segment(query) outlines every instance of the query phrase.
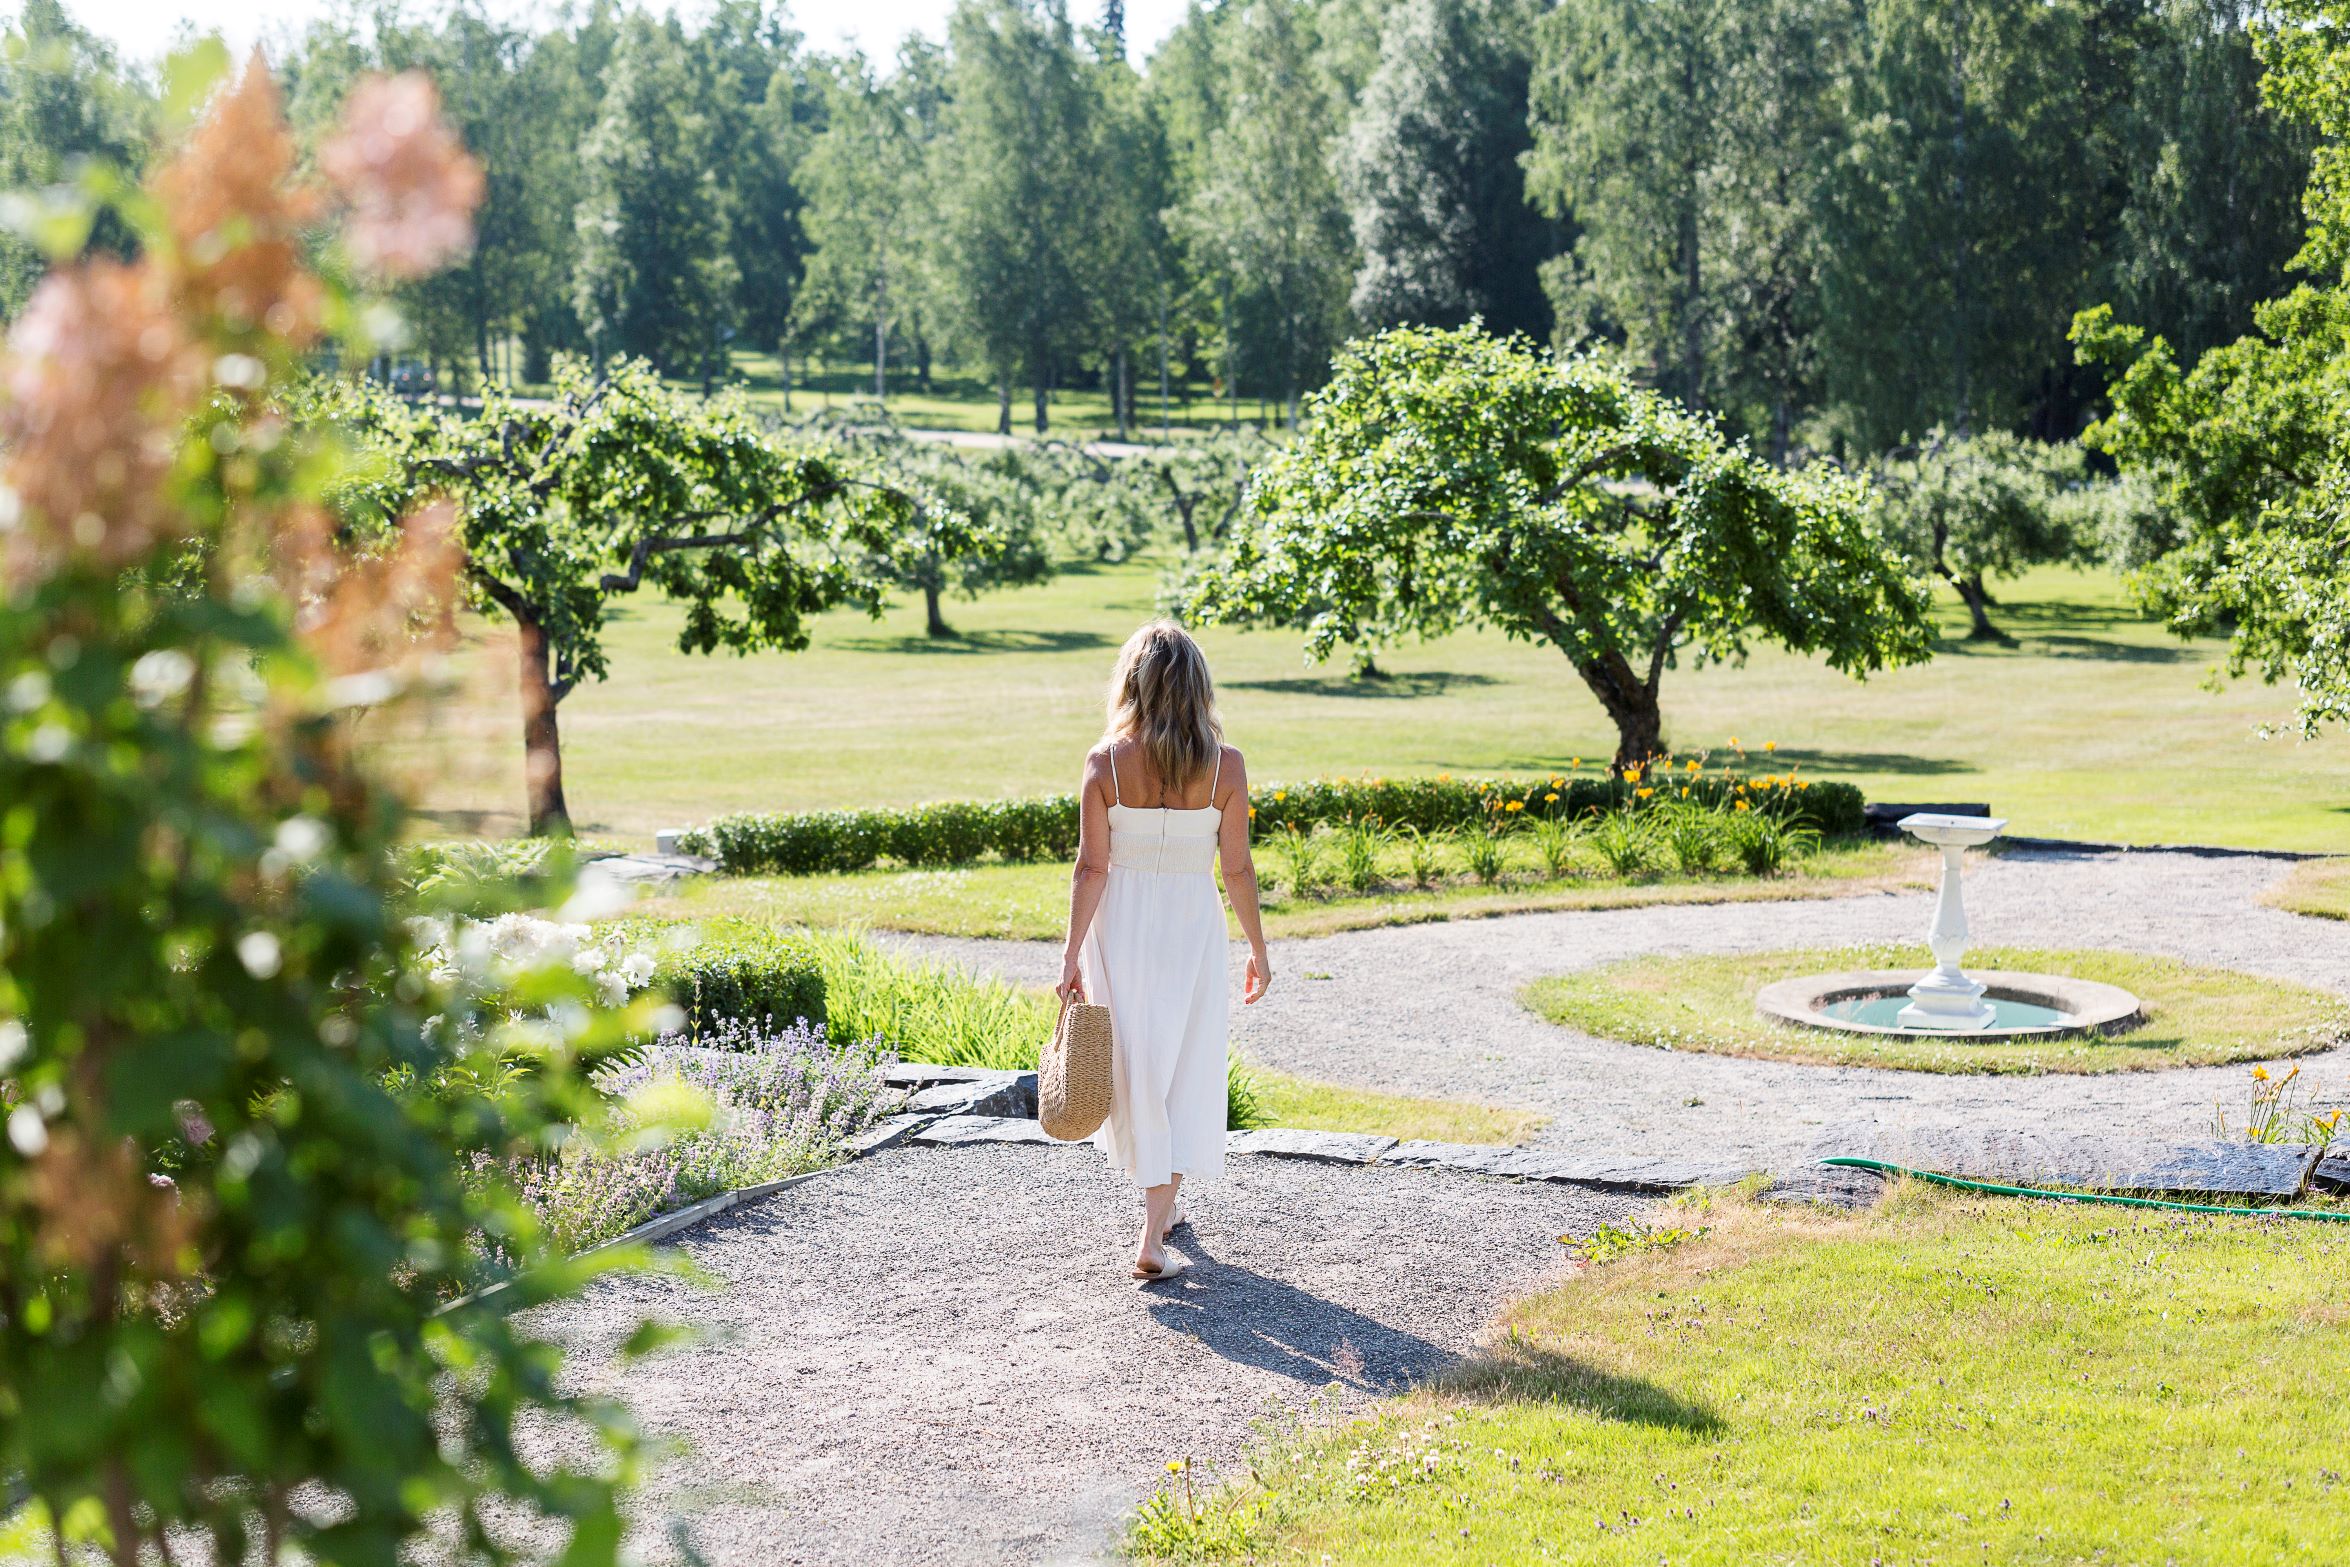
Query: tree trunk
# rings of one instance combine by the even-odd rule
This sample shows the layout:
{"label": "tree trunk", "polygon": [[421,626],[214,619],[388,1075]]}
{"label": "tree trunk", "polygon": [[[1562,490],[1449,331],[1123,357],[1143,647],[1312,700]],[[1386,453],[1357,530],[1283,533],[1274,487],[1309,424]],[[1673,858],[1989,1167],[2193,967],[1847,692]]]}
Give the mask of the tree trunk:
{"label": "tree trunk", "polygon": [[1988,617],[1987,610],[1989,600],[1978,573],[1964,577],[1950,575],[1949,579],[1970,613],[1969,640],[2004,642],[2008,640]]}
{"label": "tree trunk", "polygon": [[1630,699],[1610,707],[1610,715],[1618,728],[1619,742],[1610,770],[1620,776],[1631,766],[1645,766],[1664,752],[1661,713],[1654,691],[1642,690],[1631,695]]}
{"label": "tree trunk", "polygon": [[1168,438],[1170,421],[1169,407],[1170,397],[1170,379],[1166,320],[1167,300],[1167,286],[1162,280],[1159,293],[1158,332],[1159,389],[1161,407],[1161,435],[1163,440]]}
{"label": "tree trunk", "polygon": [[1048,390],[1044,373],[1040,369],[1034,377],[1033,397],[1034,429],[1040,436],[1048,431]]}
{"label": "tree trunk", "polygon": [[1111,393],[1118,437],[1122,441],[1128,440],[1129,434],[1131,389],[1127,371],[1127,352],[1122,343],[1115,352],[1112,379]]}
{"label": "tree trunk", "polygon": [[777,347],[783,411],[788,415],[792,410],[792,382],[790,349],[787,342],[779,342]]}
{"label": "tree trunk", "polygon": [[998,434],[1007,437],[1012,433],[1012,398],[1010,374],[1008,370],[999,371],[998,382]]}
{"label": "tree trunk", "polygon": [[876,400],[886,405],[887,327],[886,318],[877,311],[874,329],[874,368]]}
{"label": "tree trunk", "polygon": [[926,581],[923,585],[926,620],[926,634],[932,638],[943,638],[953,635],[952,628],[943,618],[941,603],[941,588],[936,582]]}
{"label": "tree trunk", "polygon": [[517,615],[520,688],[525,752],[529,834],[536,836],[570,837],[571,825],[564,794],[556,696],[550,678],[550,650],[545,631],[533,617]]}

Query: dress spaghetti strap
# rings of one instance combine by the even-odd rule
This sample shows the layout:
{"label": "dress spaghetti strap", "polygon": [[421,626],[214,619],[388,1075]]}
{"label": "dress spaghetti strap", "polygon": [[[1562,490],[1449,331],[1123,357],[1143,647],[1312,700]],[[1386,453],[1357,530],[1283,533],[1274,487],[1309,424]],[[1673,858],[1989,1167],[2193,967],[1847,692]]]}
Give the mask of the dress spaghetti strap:
{"label": "dress spaghetti strap", "polygon": [[1115,764],[1116,745],[1114,741],[1108,749],[1109,768],[1112,777],[1113,785],[1114,802],[1122,807],[1122,793],[1119,787]]}
{"label": "dress spaghetti strap", "polygon": [[1215,808],[1217,788],[1220,780],[1221,755],[1223,747],[1218,743],[1215,764],[1212,772],[1210,798],[1207,804],[1208,808]]}

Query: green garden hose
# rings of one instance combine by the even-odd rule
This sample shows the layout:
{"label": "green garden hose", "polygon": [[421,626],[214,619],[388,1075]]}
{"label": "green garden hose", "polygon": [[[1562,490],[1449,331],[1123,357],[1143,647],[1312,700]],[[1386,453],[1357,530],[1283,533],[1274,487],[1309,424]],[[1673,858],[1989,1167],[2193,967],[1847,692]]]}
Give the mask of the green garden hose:
{"label": "green garden hose", "polygon": [[2301,1219],[2331,1222],[2350,1222],[2350,1209],[2322,1210],[2225,1206],[2113,1194],[2037,1188],[1973,1180],[1932,1171],[1918,1170],[1867,1158],[1837,1156],[1823,1159],[1822,1164],[1904,1175],[1924,1181],[1994,1195],[2039,1198],[2069,1202],[2106,1204],[2210,1214]]}

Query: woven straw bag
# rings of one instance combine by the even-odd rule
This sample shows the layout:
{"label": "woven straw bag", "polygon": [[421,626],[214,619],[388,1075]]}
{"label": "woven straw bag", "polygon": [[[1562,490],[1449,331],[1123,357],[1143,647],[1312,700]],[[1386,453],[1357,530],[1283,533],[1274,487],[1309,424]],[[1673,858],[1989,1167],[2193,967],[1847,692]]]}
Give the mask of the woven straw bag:
{"label": "woven straw bag", "polygon": [[1106,1121],[1111,1107],[1113,1034],[1111,1011],[1105,1006],[1065,998],[1052,1035],[1043,1048],[1038,1077],[1039,1123],[1048,1136],[1067,1142],[1088,1138]]}

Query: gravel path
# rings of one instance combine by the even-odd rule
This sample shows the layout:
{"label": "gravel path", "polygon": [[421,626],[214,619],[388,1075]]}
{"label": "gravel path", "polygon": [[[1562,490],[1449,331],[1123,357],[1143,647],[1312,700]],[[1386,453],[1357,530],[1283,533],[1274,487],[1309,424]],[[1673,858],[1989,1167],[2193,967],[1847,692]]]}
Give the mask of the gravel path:
{"label": "gravel path", "polygon": [[[1121,1266],[1140,1204],[1088,1147],[992,1146],[888,1151],[724,1215],[682,1237],[682,1249],[718,1287],[663,1277],[613,1278],[535,1324],[570,1348],[574,1376],[625,1399],[649,1431],[683,1441],[638,1504],[645,1546],[678,1558],[677,1528],[714,1567],[799,1563],[992,1563],[1096,1560],[1171,1457],[1229,1461],[1261,1417],[1292,1421],[1316,1402],[1340,1410],[1428,1377],[1472,1344],[1495,1308],[1564,1265],[1555,1237],[1627,1215],[1632,1200],[1454,1174],[1236,1157],[1220,1187],[1188,1199],[1196,1225],[1175,1243],[1196,1265],[1187,1280],[1137,1291]],[[644,1317],[692,1322],[700,1341],[629,1367],[616,1352]]]}
{"label": "gravel path", "polygon": [[[1703,1151],[1782,1170],[1796,1165],[1830,1124],[2041,1126],[2191,1135],[2208,1128],[2215,1099],[2236,1103],[2245,1086],[2242,1068],[2180,1069],[2094,1076],[1968,1077],[1753,1061],[1602,1041],[1540,1020],[1516,1000],[1526,980],[1641,954],[1722,952],[1920,937],[1932,918],[1930,893],[1867,894],[1843,899],[1540,914],[1379,929],[1276,944],[1277,985],[1264,1004],[1235,1011],[1234,1046],[1275,1068],[1353,1085],[1532,1106],[1554,1117],[1536,1145],[1579,1153],[1662,1156]],[[2159,954],[2350,992],[2350,924],[2291,916],[2253,901],[2288,862],[2155,851],[2019,850],[1971,862],[1967,896],[1970,924],[1985,945],[2100,947]],[[1034,984],[1058,978],[1054,944],[902,938],[906,945]],[[2309,1070],[2326,1089],[2350,1087],[2350,1049],[2309,1058]]]}

